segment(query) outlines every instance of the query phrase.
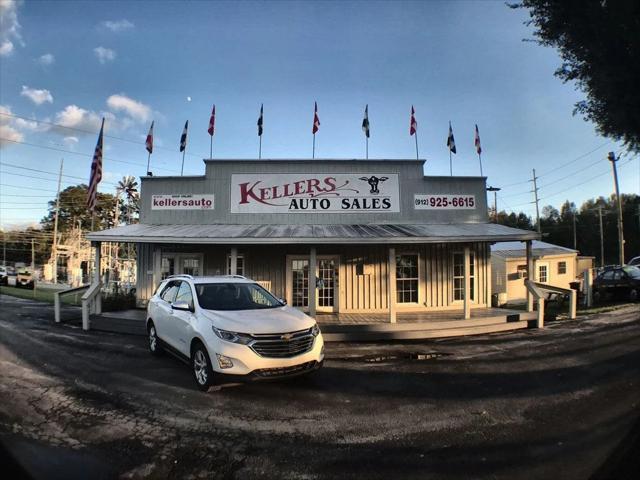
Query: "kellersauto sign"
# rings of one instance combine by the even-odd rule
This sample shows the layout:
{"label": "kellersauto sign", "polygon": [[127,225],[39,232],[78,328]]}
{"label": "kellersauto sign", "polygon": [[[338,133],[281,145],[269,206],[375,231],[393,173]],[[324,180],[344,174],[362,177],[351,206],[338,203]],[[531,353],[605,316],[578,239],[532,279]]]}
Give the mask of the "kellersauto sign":
{"label": "kellersauto sign", "polygon": [[231,213],[317,213],[330,212],[363,213],[400,212],[398,174],[360,174],[233,174],[231,184]]}

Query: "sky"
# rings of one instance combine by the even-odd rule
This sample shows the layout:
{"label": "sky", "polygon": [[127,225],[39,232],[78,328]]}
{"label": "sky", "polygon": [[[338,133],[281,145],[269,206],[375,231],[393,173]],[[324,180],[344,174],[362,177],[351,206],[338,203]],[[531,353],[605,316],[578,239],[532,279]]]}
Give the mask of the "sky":
{"label": "sky", "polygon": [[98,190],[112,194],[123,175],[144,176],[148,157],[143,143],[152,120],[155,124],[155,146],[150,165],[155,175],[179,175],[182,161],[178,143],[186,120],[190,120],[184,174],[203,175],[203,158],[209,157],[210,139],[207,128],[213,102],[216,106],[216,129],[213,141],[213,158],[258,158],[257,116],[264,103],[262,158],[311,158],[313,106],[317,101],[321,125],[316,137],[316,158],[364,158],[365,138],[361,128],[364,106],[369,105],[369,158],[415,158],[415,140],[409,134],[409,113],[413,104],[418,125],[419,158],[425,159],[425,175],[449,175],[448,126],[452,124],[458,154],[453,155],[453,175],[480,175],[479,162],[474,147],[474,125],[479,125],[483,170],[488,185],[499,186],[498,208],[533,215],[532,168],[537,170],[541,210],[544,205],[560,206],[567,198],[579,205],[586,199],[613,193],[613,183],[607,151],[619,153],[620,191],[630,194],[640,192],[640,160],[625,152],[622,145],[597,135],[595,126],[572,114],[574,104],[585,96],[552,75],[561,62],[556,51],[522,40],[533,38],[526,11],[509,9],[503,1],[345,2],[198,2],[192,1],[132,2],[0,0],[0,228],[14,228],[37,222],[47,214],[47,202],[55,197],[60,162],[64,158],[63,187],[87,182],[101,118],[105,117],[104,177]]}

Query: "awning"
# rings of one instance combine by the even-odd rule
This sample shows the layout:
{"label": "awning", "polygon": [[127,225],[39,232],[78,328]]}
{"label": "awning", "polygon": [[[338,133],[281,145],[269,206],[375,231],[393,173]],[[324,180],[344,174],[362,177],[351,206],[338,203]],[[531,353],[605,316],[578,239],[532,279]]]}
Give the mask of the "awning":
{"label": "awning", "polygon": [[456,243],[477,241],[488,242],[519,241],[539,239],[540,235],[536,231],[523,230],[490,223],[468,223],[466,224],[407,224],[295,225],[286,224],[236,225],[223,224],[213,225],[167,225],[133,224],[88,234],[87,238],[92,241],[135,243],[208,244],[389,244],[416,243]]}

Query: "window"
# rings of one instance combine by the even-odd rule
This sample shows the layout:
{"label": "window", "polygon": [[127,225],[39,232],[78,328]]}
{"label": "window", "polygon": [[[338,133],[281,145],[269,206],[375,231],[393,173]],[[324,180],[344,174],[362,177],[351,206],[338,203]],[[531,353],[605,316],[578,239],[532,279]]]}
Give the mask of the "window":
{"label": "window", "polygon": [[186,302],[191,307],[193,307],[193,297],[190,285],[186,282],[181,282],[181,285],[177,293],[175,300],[175,302],[181,302],[179,301]]}
{"label": "window", "polygon": [[[459,301],[464,300],[464,252],[455,252],[453,258],[453,271],[454,269],[453,280],[454,284],[453,287],[454,301]],[[473,302],[475,299],[475,255],[473,251],[470,251],[469,265],[470,287],[470,298]]]}
{"label": "window", "polygon": [[161,262],[161,279],[165,279],[167,277],[175,274],[175,259],[172,257],[162,257]]}
{"label": "window", "polygon": [[558,275],[562,275],[567,273],[567,266],[566,261],[562,261],[558,263]]}
{"label": "window", "polygon": [[519,278],[527,278],[527,265],[518,265],[517,268],[517,273]]}
{"label": "window", "polygon": [[538,265],[538,282],[543,283],[547,283],[548,281],[548,265],[546,264],[542,264]]}
{"label": "window", "polygon": [[418,254],[408,254],[406,255],[398,255],[396,258],[396,299],[397,303],[418,303]]}
{"label": "window", "polygon": [[252,310],[282,307],[282,303],[259,285],[251,283],[213,283],[211,284],[196,284],[196,292],[200,306],[205,309],[210,310],[224,310],[228,311],[237,310]]}
{"label": "window", "polygon": [[177,281],[172,281],[167,284],[160,297],[165,301],[169,303],[173,303],[176,297],[181,282]]}
{"label": "window", "polygon": [[200,260],[197,258],[183,258],[183,274],[186,274],[194,276],[200,276]]}
{"label": "window", "polygon": [[[244,276],[244,256],[240,254],[241,255],[237,255],[236,268],[236,274],[239,275]],[[227,255],[227,275],[231,275],[231,255]]]}

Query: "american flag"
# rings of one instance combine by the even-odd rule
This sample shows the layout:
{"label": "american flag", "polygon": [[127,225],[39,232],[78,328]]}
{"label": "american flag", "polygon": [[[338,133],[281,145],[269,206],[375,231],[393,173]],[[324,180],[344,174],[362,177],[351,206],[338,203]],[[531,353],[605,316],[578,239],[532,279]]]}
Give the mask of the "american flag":
{"label": "american flag", "polygon": [[414,135],[417,131],[417,122],[415,118],[415,111],[413,106],[411,107],[410,126],[410,136]]}
{"label": "american flag", "polygon": [[314,135],[319,130],[320,122],[318,114],[317,102],[314,102],[314,116],[312,132]]}
{"label": "american flag", "polygon": [[148,152],[150,155],[153,151],[153,133],[154,121],[152,121],[146,140],[145,145]]}
{"label": "american flag", "polygon": [[479,132],[477,124],[475,126],[475,139],[474,143],[476,148],[477,154],[480,155],[482,151],[480,140]]}
{"label": "american flag", "polygon": [[209,123],[208,132],[210,136],[213,136],[215,131],[215,103],[213,106],[211,115]]}
{"label": "american flag", "polygon": [[89,211],[95,212],[95,209],[97,201],[97,193],[98,185],[102,178],[102,167],[103,145],[103,138],[104,118],[103,118],[99,135],[92,162],[90,178],[88,190],[87,205]]}

